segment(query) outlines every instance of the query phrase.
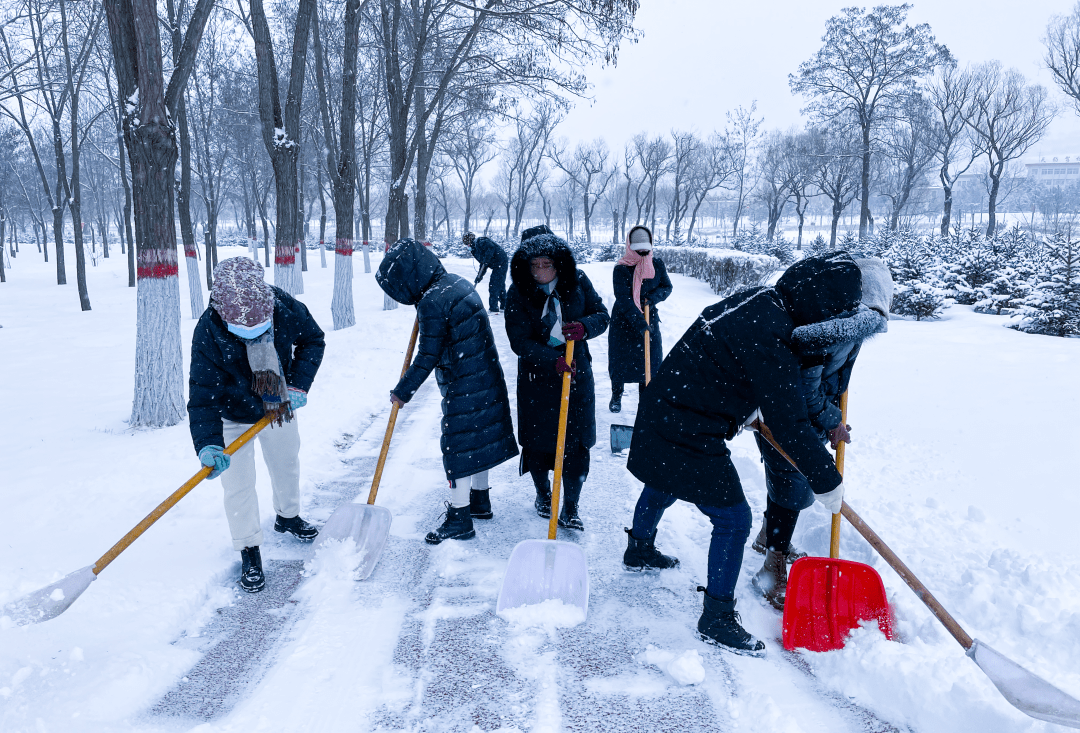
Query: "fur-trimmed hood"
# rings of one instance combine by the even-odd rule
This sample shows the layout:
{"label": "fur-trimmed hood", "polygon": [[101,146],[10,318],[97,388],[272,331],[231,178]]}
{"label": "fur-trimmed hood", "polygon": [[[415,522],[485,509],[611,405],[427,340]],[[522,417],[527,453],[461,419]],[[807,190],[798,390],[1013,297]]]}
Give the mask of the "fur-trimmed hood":
{"label": "fur-trimmed hood", "polygon": [[856,313],[850,316],[828,320],[797,327],[793,330],[792,338],[799,352],[803,354],[820,353],[837,344],[853,342],[861,342],[876,334],[887,331],[887,317],[861,303]]}
{"label": "fur-trimmed hood", "polygon": [[862,303],[884,317],[887,321],[891,307],[894,291],[894,284],[888,266],[879,258],[855,258],[862,275]]}
{"label": "fur-trimmed hood", "polygon": [[578,271],[573,253],[565,241],[554,234],[544,233],[529,237],[523,241],[511,259],[510,272],[512,282],[528,300],[543,302],[547,297],[531,274],[530,259],[542,256],[550,257],[554,262],[558,279],[555,290],[565,303],[577,288],[578,280]]}

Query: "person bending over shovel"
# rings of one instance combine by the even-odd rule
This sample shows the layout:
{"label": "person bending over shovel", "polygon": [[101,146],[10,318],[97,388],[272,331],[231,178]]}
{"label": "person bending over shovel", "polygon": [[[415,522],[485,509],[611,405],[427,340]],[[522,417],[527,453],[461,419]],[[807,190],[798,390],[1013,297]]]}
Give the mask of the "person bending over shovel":
{"label": "person bending over shovel", "polygon": [[[862,278],[862,304],[855,314],[799,327],[794,330],[792,339],[800,364],[800,383],[808,417],[821,442],[828,442],[834,451],[841,442],[850,442],[850,426],[841,422],[840,398],[847,389],[853,367],[863,342],[875,334],[887,331],[888,315],[893,295],[893,282],[886,264],[878,259],[851,259],[844,251],[823,258],[827,262],[853,261],[859,267]],[[787,565],[806,555],[790,543],[800,511],[808,508],[814,503],[814,493],[804,477],[759,434],[754,434],[764,465],[768,497],[761,529],[752,545],[753,549],[766,557],[762,568],[753,578],[753,585],[769,604],[782,612],[786,598]]]}
{"label": "person bending over shovel", "polygon": [[479,285],[489,268],[491,272],[489,279],[489,309],[491,313],[497,313],[505,309],[506,291],[506,279],[508,268],[508,258],[506,253],[500,245],[490,238],[483,236],[477,238],[472,232],[465,232],[462,236],[463,243],[470,248],[471,255],[480,263],[479,271],[474,281],[474,285]]}
{"label": "person bending over shovel", "polygon": [[275,424],[257,434],[271,479],[276,517],[274,529],[310,543],[319,531],[299,517],[299,433],[294,411],[307,403],[307,396],[324,355],[324,334],[303,303],[264,281],[262,265],[243,256],[222,260],[214,270],[209,306],[195,327],[192,343],[188,407],[190,432],[201,463],[214,468],[209,478],[221,476],[226,513],[234,546],[242,554],[241,589],[258,593],[265,584],[260,551],[263,538],[258,507],[253,441],[230,457],[223,449],[268,412],[276,416]]}
{"label": "person bending over shovel", "polygon": [[[536,490],[535,507],[540,517],[551,518],[551,485],[548,476],[555,465],[563,373],[570,372],[573,377],[570,391],[563,466],[563,505],[557,521],[560,527],[578,530],[584,529],[578,510],[581,491],[589,471],[589,449],[596,443],[594,380],[587,340],[601,335],[609,325],[609,313],[586,275],[578,269],[571,249],[544,224],[523,231],[521,245],[510,260],[511,285],[508,291],[505,324],[511,347],[518,356],[517,394],[519,442],[522,447],[521,473],[530,472]],[[578,342],[571,365],[565,362],[565,347],[567,339]]]}
{"label": "person bending over shovel", "polygon": [[447,539],[465,540],[475,536],[472,518],[491,519],[493,515],[489,494],[488,471],[517,455],[507,389],[489,321],[480,297],[468,280],[446,271],[437,257],[420,243],[407,237],[395,243],[386,254],[375,276],[379,286],[395,301],[418,308],[419,338],[416,358],[391,393],[391,401],[401,405],[408,403],[433,369],[442,395],[442,429],[441,446],[445,471],[452,492],[443,523],[424,538],[429,544],[438,544]]}
{"label": "person bending over shovel", "polygon": [[[653,254],[652,235],[646,226],[635,226],[629,232],[625,253],[613,269],[613,284],[615,302],[612,308],[609,335],[608,365],[612,394],[608,409],[614,413],[620,412],[625,383],[638,382],[639,393],[645,388],[645,366],[644,331],[649,330],[651,371],[655,372],[663,358],[661,336],[659,326],[660,320],[657,304],[667,299],[672,291],[672,284],[662,260]],[[646,306],[651,306],[647,324],[644,312]]]}
{"label": "person bending over shovel", "polygon": [[798,385],[800,370],[791,334],[798,327],[856,312],[861,298],[861,273],[853,261],[804,260],[788,269],[775,286],[746,289],[705,309],[668,355],[642,397],[628,458],[628,470],[645,484],[636,506],[623,563],[630,568],[671,567],[675,560],[659,553],[654,544],[658,522],[666,508],[679,499],[695,504],[713,524],[703,608],[697,627],[703,639],[739,654],[765,656],[765,645],[742,628],[736,609],[735,591],[745,544],[751,528],[751,514],[726,442],[760,414],[781,446],[802,469],[816,498],[832,513],[840,512],[844,491],[841,477],[809,421]]}

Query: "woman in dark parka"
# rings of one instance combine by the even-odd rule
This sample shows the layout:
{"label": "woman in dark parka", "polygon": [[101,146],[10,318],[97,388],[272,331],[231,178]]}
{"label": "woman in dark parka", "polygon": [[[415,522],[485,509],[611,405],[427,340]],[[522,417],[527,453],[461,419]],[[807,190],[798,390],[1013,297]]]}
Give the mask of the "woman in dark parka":
{"label": "woman in dark parka", "polygon": [[[569,528],[584,529],[577,511],[581,490],[589,470],[589,450],[596,442],[594,378],[587,340],[602,335],[609,323],[608,311],[586,275],[578,269],[572,253],[565,241],[555,236],[548,227],[542,225],[526,230],[510,264],[511,284],[508,292],[505,322],[511,347],[518,356],[517,400],[518,408],[518,440],[522,448],[522,471],[530,471],[536,490],[535,508],[540,516],[550,517],[551,488],[548,474],[554,467],[563,372],[571,371],[572,375],[563,469],[563,505],[558,525]],[[573,364],[565,364],[565,340],[576,341]]]}
{"label": "woman in dark parka", "polygon": [[[611,315],[608,361],[612,393],[609,408],[611,412],[620,412],[625,383],[636,382],[643,391],[645,380],[644,347],[644,332],[648,328],[650,335],[650,372],[655,373],[663,358],[659,311],[657,304],[667,299],[673,290],[663,261],[653,255],[651,231],[645,226],[635,226],[629,232],[625,253],[613,269],[613,284],[615,300]],[[650,305],[649,324],[645,322],[644,311],[646,305]]]}
{"label": "woman in dark parka", "polygon": [[517,455],[507,391],[499,357],[482,300],[470,283],[462,277],[447,272],[434,254],[414,239],[402,239],[395,243],[384,258],[375,277],[381,287],[393,300],[417,307],[419,338],[416,358],[391,393],[392,402],[407,404],[433,369],[442,395],[442,428],[441,445],[444,467],[452,492],[444,523],[424,539],[434,545],[446,539],[468,539],[475,535],[472,518],[492,519],[487,479],[487,471]]}

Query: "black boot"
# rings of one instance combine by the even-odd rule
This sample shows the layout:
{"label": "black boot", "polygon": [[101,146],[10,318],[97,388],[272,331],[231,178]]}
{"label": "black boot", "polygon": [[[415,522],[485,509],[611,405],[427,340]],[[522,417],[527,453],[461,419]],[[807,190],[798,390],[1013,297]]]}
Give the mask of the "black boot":
{"label": "black boot", "polygon": [[274,528],[276,532],[285,533],[290,533],[299,540],[303,542],[312,542],[318,535],[318,529],[314,526],[308,523],[298,516],[290,518],[285,518],[277,514]]}
{"label": "black boot", "polygon": [[254,546],[241,549],[242,561],[242,571],[238,583],[244,591],[251,593],[259,592],[264,588],[265,580],[261,560],[260,546]]}
{"label": "black boot", "polygon": [[623,393],[622,385],[621,384],[617,390],[613,384],[612,395],[609,404],[609,410],[613,413],[619,413],[621,410],[621,400]]}
{"label": "black boot", "polygon": [[493,514],[489,494],[489,489],[480,490],[470,489],[470,514],[473,519],[493,519]]}
{"label": "black boot", "polygon": [[568,500],[564,500],[562,510],[558,518],[558,526],[568,529],[580,530],[584,529],[583,523],[578,514],[578,507],[577,502],[573,502]]}
{"label": "black boot", "polygon": [[[735,610],[736,601],[715,599],[706,592],[704,596],[703,611],[698,623],[698,630],[703,640],[715,644],[740,655],[763,657],[767,654],[764,643],[751,635],[740,624],[741,618]],[[698,590],[704,592],[706,588],[698,586]]]}
{"label": "black boot", "polygon": [[435,530],[426,534],[425,541],[430,544],[438,544],[447,539],[465,540],[473,538],[475,534],[469,507],[452,507],[448,501],[445,505],[447,509],[443,523]]}
{"label": "black boot", "polygon": [[549,519],[551,515],[551,489],[550,484],[545,478],[544,485],[539,485],[534,482],[536,490],[536,497],[534,501],[534,507],[538,515],[543,518]]}
{"label": "black boot", "polygon": [[623,564],[629,569],[635,570],[650,569],[669,569],[678,566],[679,562],[677,558],[660,553],[655,547],[656,530],[654,530],[646,540],[638,540],[632,534],[631,529],[623,528],[628,536],[628,545],[623,558]]}

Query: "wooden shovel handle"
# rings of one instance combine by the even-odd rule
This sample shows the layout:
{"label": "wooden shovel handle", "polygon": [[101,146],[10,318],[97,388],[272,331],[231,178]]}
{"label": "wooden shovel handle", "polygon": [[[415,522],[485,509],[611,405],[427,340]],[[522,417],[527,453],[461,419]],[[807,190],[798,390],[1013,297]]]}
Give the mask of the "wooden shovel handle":
{"label": "wooden shovel handle", "polygon": [[[843,501],[841,513],[864,538],[907,584],[965,650],[970,650],[974,641],[906,565],[886,544],[851,508],[847,503]],[[766,440],[798,470],[797,465],[777,444],[767,426],[760,421],[755,421],[754,426]]]}
{"label": "wooden shovel handle", "polygon": [[[393,432],[396,424],[396,420],[400,405],[394,402],[384,436],[376,469],[369,492],[367,504],[371,505],[375,503]],[[406,355],[399,379],[403,378],[411,364],[418,336],[419,324],[418,316],[414,323]]]}
{"label": "wooden shovel handle", "polygon": [[[551,499],[551,515],[549,521],[548,540],[555,540],[557,536],[557,523],[565,446],[572,373],[568,371],[563,373],[556,451]],[[569,339],[566,344],[566,352],[565,359],[568,366],[573,365],[574,341]]]}
{"label": "wooden shovel handle", "polygon": [[[214,471],[212,467],[204,466],[190,479],[169,496],[103,555],[91,568],[96,576],[164,514]],[[223,451],[230,456],[253,439],[255,435],[271,423],[275,418],[272,414],[268,414],[249,428],[228,446]]]}
{"label": "wooden shovel handle", "polygon": [[[839,559],[839,554],[841,519],[841,513],[832,515],[830,539],[830,558],[835,559]],[[845,449],[845,442],[841,441],[837,447],[835,455],[835,461],[837,470],[843,478],[844,469]],[[840,397],[841,423],[846,425],[848,397],[848,393],[846,389]]]}
{"label": "wooden shovel handle", "polygon": [[[650,338],[650,330],[644,331],[644,355],[645,377],[645,383],[647,386],[651,379]],[[644,307],[644,316],[647,324],[650,324],[650,307],[647,303]]]}

